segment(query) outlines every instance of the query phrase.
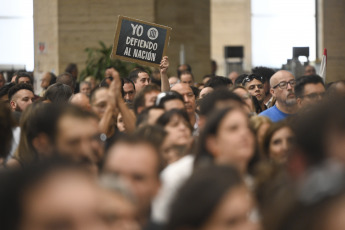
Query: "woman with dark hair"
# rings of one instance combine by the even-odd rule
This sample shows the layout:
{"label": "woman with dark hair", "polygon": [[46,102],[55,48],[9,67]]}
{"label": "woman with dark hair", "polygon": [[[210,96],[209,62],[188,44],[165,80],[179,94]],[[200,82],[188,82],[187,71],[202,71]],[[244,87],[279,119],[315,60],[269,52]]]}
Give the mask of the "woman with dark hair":
{"label": "woman with dark hair", "polygon": [[243,101],[247,104],[251,114],[258,114],[262,112],[263,111],[256,97],[252,96],[248,90],[242,86],[238,85],[233,88],[232,91],[233,92],[242,98]]}
{"label": "woman with dark hair", "polygon": [[254,214],[254,201],[252,196],[245,184],[240,174],[234,168],[227,166],[210,166],[197,171],[185,182],[183,187],[180,189],[178,194],[171,207],[169,220],[165,230],[192,230],[235,229],[240,229],[251,230],[258,229],[259,227]]}
{"label": "woman with dark hair", "polygon": [[277,163],[285,163],[289,154],[292,149],[294,141],[294,134],[291,127],[286,121],[281,121],[283,122],[273,123],[268,129],[264,137],[262,149],[262,153],[269,159],[274,161]]}
{"label": "woman with dark hair", "polygon": [[199,137],[199,142],[197,147],[195,165],[196,168],[211,164],[226,164],[235,166],[244,176],[248,171],[248,165],[256,151],[254,132],[250,129],[248,116],[242,108],[236,107],[238,108],[227,108],[217,111],[211,115],[206,124],[203,131]]}
{"label": "woman with dark hair", "polygon": [[192,137],[192,132],[193,128],[190,123],[189,120],[188,114],[183,110],[176,109],[172,109],[172,110],[166,112],[159,117],[156,123],[159,125],[163,126],[166,132],[167,130],[168,134],[168,138],[171,144],[180,145],[187,145],[191,143]]}

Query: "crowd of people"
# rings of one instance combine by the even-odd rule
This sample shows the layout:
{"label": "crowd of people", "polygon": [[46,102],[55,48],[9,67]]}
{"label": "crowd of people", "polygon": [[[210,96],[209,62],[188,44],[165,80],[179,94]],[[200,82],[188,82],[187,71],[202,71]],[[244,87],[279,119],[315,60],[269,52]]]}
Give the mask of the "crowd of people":
{"label": "crowd of people", "polygon": [[108,67],[101,82],[90,76],[77,84],[78,70],[76,64],[70,64],[64,73],[57,76],[49,72],[43,74],[41,81],[42,92],[38,94],[33,90],[33,75],[26,72],[16,72],[8,84],[0,73],[0,225],[2,230],[94,230],[103,229],[126,230],[209,230],[213,229],[266,230],[320,230],[345,228],[344,216],[345,206],[345,81],[337,81],[326,84],[312,66],[306,66],[305,76],[295,76],[287,70],[275,70],[265,67],[256,67],[249,73],[240,74],[233,72],[226,77],[207,74],[200,83],[196,82],[190,65],[183,64],[178,67],[176,76],[168,76],[169,57],[163,57],[159,69],[151,74],[140,67],[133,69],[128,76],[121,76],[114,67]]}

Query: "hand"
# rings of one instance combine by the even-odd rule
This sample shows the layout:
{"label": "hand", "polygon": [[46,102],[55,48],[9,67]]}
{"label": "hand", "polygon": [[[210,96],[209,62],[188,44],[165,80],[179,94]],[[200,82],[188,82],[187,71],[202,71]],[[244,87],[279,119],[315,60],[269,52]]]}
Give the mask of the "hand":
{"label": "hand", "polygon": [[160,66],[160,70],[161,74],[166,74],[169,67],[169,63],[168,56],[164,56],[161,61]]}
{"label": "hand", "polygon": [[115,78],[115,76],[120,76],[118,71],[113,67],[108,69],[105,71],[105,77],[111,77]]}

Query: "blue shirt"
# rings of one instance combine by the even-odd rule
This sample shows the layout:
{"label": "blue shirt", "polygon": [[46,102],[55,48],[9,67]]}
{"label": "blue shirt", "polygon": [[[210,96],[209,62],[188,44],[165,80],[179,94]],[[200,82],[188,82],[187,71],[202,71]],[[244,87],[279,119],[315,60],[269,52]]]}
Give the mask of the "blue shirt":
{"label": "blue shirt", "polygon": [[277,122],[284,119],[293,114],[288,114],[284,113],[277,108],[275,104],[274,106],[260,113],[259,116],[265,116],[269,118],[273,122]]}

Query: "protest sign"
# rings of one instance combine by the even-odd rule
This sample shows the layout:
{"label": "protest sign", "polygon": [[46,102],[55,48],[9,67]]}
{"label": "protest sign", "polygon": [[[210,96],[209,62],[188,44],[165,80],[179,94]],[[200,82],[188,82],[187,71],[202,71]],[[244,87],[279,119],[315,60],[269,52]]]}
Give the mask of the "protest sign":
{"label": "protest sign", "polygon": [[149,66],[158,67],[163,56],[165,56],[166,51],[170,37],[171,28],[165,26],[147,22],[122,16],[119,16],[111,57],[114,58],[118,58],[127,61]]}

